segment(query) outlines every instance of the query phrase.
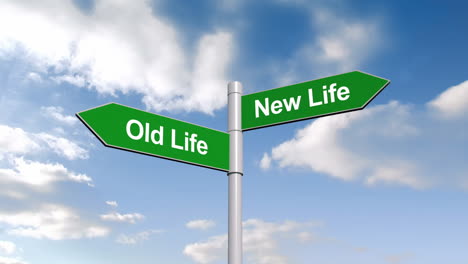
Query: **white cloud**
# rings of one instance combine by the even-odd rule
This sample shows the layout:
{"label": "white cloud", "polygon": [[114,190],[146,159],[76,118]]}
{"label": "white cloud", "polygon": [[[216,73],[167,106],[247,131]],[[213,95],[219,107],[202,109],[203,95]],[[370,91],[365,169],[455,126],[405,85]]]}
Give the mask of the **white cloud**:
{"label": "white cloud", "polygon": [[442,93],[436,98],[428,103],[429,107],[435,109],[442,117],[447,118],[467,117],[468,109],[468,104],[465,102],[468,102],[468,80],[455,86],[450,87]]}
{"label": "white cloud", "polygon": [[271,164],[271,158],[268,153],[264,153],[264,154],[260,162],[260,164],[259,164],[261,169],[266,170],[270,168]]}
{"label": "white cloud", "polygon": [[11,212],[9,211],[0,211],[0,222],[10,226],[6,230],[7,234],[42,239],[60,240],[101,237],[106,236],[110,231],[108,228],[101,226],[88,223],[82,220],[78,214],[73,210],[62,205],[48,204],[33,210]]}
{"label": "white cloud", "polygon": [[309,227],[313,227],[317,226],[317,223],[309,222],[302,223],[294,221],[285,221],[282,223],[273,223],[258,219],[249,219],[243,223],[244,232],[243,245],[245,252],[247,252],[247,257],[251,262],[261,264],[285,264],[289,263],[288,258],[280,254],[279,245],[280,239],[277,235],[292,235],[293,239],[298,236],[294,236],[298,231],[303,232]]}
{"label": "white cloud", "polygon": [[321,118],[314,121],[303,129],[299,130],[294,138],[273,148],[271,153],[272,159],[276,161],[280,167],[302,167],[337,178],[347,181],[356,180],[361,180],[369,185],[373,185],[379,182],[407,185],[416,188],[426,187],[429,183],[425,179],[418,177],[416,166],[409,161],[402,161],[401,157],[384,156],[380,157],[351,150],[348,145],[354,141],[349,135],[351,129],[359,129],[361,139],[370,135],[378,135],[385,138],[391,138],[417,135],[417,129],[407,122],[410,116],[408,107],[394,101],[388,104],[373,107],[360,111]]}
{"label": "white cloud", "polygon": [[61,107],[51,106],[47,106],[49,107],[41,107],[41,112],[42,110],[43,114],[56,120],[62,123],[69,125],[73,125],[77,123],[78,119],[74,116],[64,115],[63,113],[64,109]]}
{"label": "white cloud", "polygon": [[29,134],[20,128],[14,128],[4,125],[0,125],[0,155],[8,153],[15,154],[23,154],[34,151],[40,149],[40,147]]}
{"label": "white cloud", "polygon": [[352,180],[365,167],[367,162],[353,153],[344,148],[338,140],[339,134],[342,130],[348,127],[350,123],[355,120],[363,118],[367,112],[360,112],[356,113],[349,113],[318,119],[303,129],[299,130],[294,138],[277,146],[272,149],[272,158],[279,163],[280,167],[294,166],[310,168],[318,172],[326,173],[332,176],[345,180]]}
{"label": "white cloud", "polygon": [[128,235],[122,234],[117,238],[116,242],[122,244],[133,245],[149,239],[152,235],[161,233],[164,231],[162,230],[148,230],[146,231],[140,232],[136,234],[132,235]]}
{"label": "white cloud", "polygon": [[227,83],[224,74],[226,70],[226,65],[230,62],[233,45],[233,39],[230,33],[224,32],[219,32],[215,34],[207,35],[202,37],[198,45],[197,56],[195,57],[193,74],[191,79],[193,88],[189,97],[183,103],[185,104],[184,108],[191,110],[199,110],[206,113],[210,113],[214,109],[218,109],[224,106],[227,101],[226,91]]}
{"label": "white cloud", "polygon": [[85,87],[86,85],[86,81],[84,77],[79,75],[71,76],[73,75],[62,75],[60,76],[52,77],[51,79],[60,84],[61,83],[68,83],[74,85],[78,87]]}
{"label": "white cloud", "polygon": [[0,252],[4,254],[9,255],[13,254],[17,250],[16,246],[13,242],[7,241],[0,241]]}
{"label": "white cloud", "polygon": [[[300,233],[306,232],[310,227],[316,227],[319,223],[307,222],[284,221],[283,223],[266,222],[258,219],[250,219],[243,222],[243,247],[245,255],[250,263],[265,264],[284,264],[288,263],[288,258],[280,253],[280,245],[283,239],[291,238],[294,241],[300,241]],[[197,263],[206,264],[212,263],[216,261],[221,260],[226,257],[228,240],[227,235],[212,236],[206,240],[190,244],[185,247],[183,253],[188,256]]]}
{"label": "white cloud", "polygon": [[20,154],[31,154],[39,151],[48,149],[70,160],[81,159],[87,159],[89,156],[88,151],[68,139],[45,133],[40,133],[36,134],[27,132],[20,128],[11,127],[4,125],[0,125],[0,158],[6,154],[11,154],[15,155]]}
{"label": "white cloud", "polygon": [[46,191],[50,190],[53,183],[61,181],[71,181],[81,183],[85,183],[92,187],[92,180],[89,176],[82,174],[78,174],[70,171],[61,164],[57,163],[44,163],[27,160],[21,157],[12,159],[13,169],[0,169],[0,175],[1,177],[0,182],[5,183],[20,183],[31,187],[35,187],[37,190]]}
{"label": "white cloud", "polygon": [[99,217],[103,220],[106,221],[120,222],[124,222],[134,224],[138,221],[144,219],[144,215],[138,213],[122,214],[121,214],[117,212],[112,212],[107,214],[103,214]]}
{"label": "white cloud", "polygon": [[[21,56],[41,72],[48,72],[51,79],[58,82],[66,82],[79,86],[85,86],[102,94],[116,95],[120,92],[124,93],[135,92],[143,96],[143,101],[150,110],[194,110],[209,113],[224,106],[226,102],[226,71],[231,61],[232,53],[232,34],[221,30],[201,36],[194,54],[184,50],[179,32],[166,18],[158,17],[147,0],[128,1],[98,0],[89,14],[85,14],[70,0],[24,1],[7,0],[0,3],[0,54]],[[56,10],[60,10],[61,16],[56,16]]]}
{"label": "white cloud", "polygon": [[31,81],[34,82],[41,83],[43,81],[42,76],[35,72],[31,72],[27,74],[26,79]]}
{"label": "white cloud", "polygon": [[208,264],[220,259],[226,256],[228,239],[227,235],[221,235],[219,236],[214,236],[205,241],[198,242],[187,245],[184,250],[183,253],[197,263]]}
{"label": "white cloud", "polygon": [[75,143],[67,139],[62,137],[58,137],[48,134],[44,133],[40,133],[35,136],[46,143],[51,150],[60,155],[70,160],[81,159],[85,159],[89,158],[88,151],[82,148]]}
{"label": "white cloud", "polygon": [[0,263],[3,264],[27,264],[29,263],[22,260],[14,258],[2,257],[0,255]]}
{"label": "white cloud", "polygon": [[[394,101],[387,104],[370,107],[360,111],[325,117],[316,120],[297,132],[293,138],[274,147],[267,158],[271,158],[271,165],[277,165],[282,168],[291,167],[298,167],[307,169],[346,181],[359,181],[369,186],[373,186],[381,184],[408,186],[417,189],[422,189],[438,186],[450,186],[463,189],[467,169],[466,163],[461,157],[466,156],[466,149],[462,147],[468,142],[466,122],[454,120],[446,120],[442,121],[434,117],[428,109],[410,105],[405,105]],[[441,163],[445,164],[443,169],[439,168]]]}
{"label": "white cloud", "polygon": [[313,3],[310,1],[285,1],[279,0],[280,3],[287,5],[298,5],[305,10],[308,10],[311,23],[310,28],[312,38],[308,40],[293,53],[287,63],[276,64],[285,66],[272,66],[274,73],[277,77],[277,85],[284,86],[295,82],[313,79],[314,77],[332,75],[348,71],[355,70],[373,54],[377,51],[381,44],[384,34],[384,29],[379,20],[365,18],[348,16],[332,12],[332,9],[328,9],[324,3]]}
{"label": "white cloud", "polygon": [[375,173],[366,179],[365,183],[369,185],[375,185],[379,183],[383,183],[410,186],[416,188],[423,188],[428,186],[430,184],[425,180],[414,175],[418,175],[418,172],[414,165],[409,162],[402,161],[394,162],[395,166],[393,167],[379,167],[375,168]]}
{"label": "white cloud", "polygon": [[199,220],[195,220],[189,221],[186,225],[187,228],[192,229],[206,230],[215,226],[215,222],[211,220],[201,219]]}
{"label": "white cloud", "polygon": [[115,201],[106,201],[105,203],[110,206],[114,208],[118,207],[118,203]]}
{"label": "white cloud", "polygon": [[[318,9],[313,13],[315,20],[316,28],[320,31],[315,48],[319,51],[314,59],[319,62],[332,63],[336,64],[338,70],[343,71],[351,70],[368,57],[371,52],[376,48],[380,35],[378,25],[372,21],[360,21],[341,17],[323,9]],[[312,52],[311,56],[315,56]]]}

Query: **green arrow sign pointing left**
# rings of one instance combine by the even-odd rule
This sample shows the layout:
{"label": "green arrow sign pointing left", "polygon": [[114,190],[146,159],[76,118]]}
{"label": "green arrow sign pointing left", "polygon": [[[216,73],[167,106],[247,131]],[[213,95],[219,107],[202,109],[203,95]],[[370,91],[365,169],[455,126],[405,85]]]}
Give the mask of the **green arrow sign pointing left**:
{"label": "green arrow sign pointing left", "polygon": [[105,146],[164,158],[223,171],[229,171],[229,134],[219,131],[177,120],[132,108],[114,103],[111,103],[75,114],[100,140]]}

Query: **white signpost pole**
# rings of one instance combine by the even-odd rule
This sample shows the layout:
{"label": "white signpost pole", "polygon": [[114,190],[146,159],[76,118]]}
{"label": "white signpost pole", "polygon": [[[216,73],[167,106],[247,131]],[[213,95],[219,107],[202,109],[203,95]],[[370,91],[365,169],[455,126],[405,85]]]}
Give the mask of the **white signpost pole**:
{"label": "white signpost pole", "polygon": [[229,170],[228,174],[229,180],[229,202],[228,231],[228,264],[242,264],[242,187],[243,165],[243,138],[242,138],[241,107],[242,84],[236,81],[228,83],[228,132],[230,136],[230,141]]}

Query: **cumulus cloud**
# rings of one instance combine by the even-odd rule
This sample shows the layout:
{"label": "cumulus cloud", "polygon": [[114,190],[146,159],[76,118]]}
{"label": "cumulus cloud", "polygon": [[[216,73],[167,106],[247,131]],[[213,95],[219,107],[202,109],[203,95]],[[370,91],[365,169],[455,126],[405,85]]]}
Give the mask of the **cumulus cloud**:
{"label": "cumulus cloud", "polygon": [[122,244],[133,245],[144,241],[149,239],[152,235],[157,234],[164,232],[163,230],[146,230],[148,231],[144,231],[131,235],[127,235],[123,234],[119,235],[116,241],[118,243]]}
{"label": "cumulus cloud", "polygon": [[0,182],[5,183],[17,183],[29,186],[38,189],[36,190],[46,191],[51,189],[53,183],[61,181],[69,181],[88,184],[89,186],[93,186],[91,178],[85,174],[81,174],[70,171],[61,164],[57,163],[43,163],[24,159],[23,157],[21,157],[12,159],[11,161],[13,168],[11,169],[0,169]]}
{"label": "cumulus cloud", "polygon": [[87,159],[89,156],[87,151],[71,140],[45,133],[37,133],[37,134],[24,131],[22,128],[17,128],[4,125],[0,125],[0,157],[6,154],[11,154],[15,155],[22,154],[28,154],[35,153],[42,150],[50,150],[61,156],[62,156],[70,160],[81,159]]}
{"label": "cumulus cloud", "polygon": [[206,230],[210,228],[215,226],[215,222],[211,220],[201,219],[199,220],[195,220],[189,221],[186,225],[187,228],[192,229]]}
{"label": "cumulus cloud", "polygon": [[103,220],[106,221],[120,222],[124,222],[134,224],[138,221],[144,219],[144,215],[138,213],[122,214],[121,214],[117,212],[112,212],[107,214],[103,214],[99,217]]}
{"label": "cumulus cloud", "polygon": [[16,249],[16,245],[12,242],[8,241],[0,241],[0,252],[4,253],[2,254],[10,255],[14,253],[15,253]]}
{"label": "cumulus cloud", "polygon": [[[298,167],[307,169],[346,181],[359,181],[370,186],[381,184],[407,186],[418,189],[444,185],[453,186],[464,188],[464,181],[468,168],[460,156],[466,156],[467,152],[461,147],[468,142],[468,137],[461,131],[467,131],[466,122],[443,122],[435,117],[426,109],[393,101],[387,104],[370,107],[360,111],[331,116],[318,119],[312,122],[304,128],[298,131],[292,139],[273,147],[268,156],[264,156],[262,160],[271,159],[271,164],[277,165],[281,168],[292,167]],[[456,93],[445,93],[441,95],[460,96]],[[445,164],[444,169],[438,168],[440,163]]]}
{"label": "cumulus cloud", "polygon": [[352,123],[365,118],[370,115],[383,111],[402,112],[401,105],[396,102],[389,104],[390,105],[359,112],[347,113],[318,119],[303,129],[298,131],[294,139],[285,142],[272,149],[272,159],[278,162],[281,167],[291,166],[306,167],[322,173],[345,180],[353,180],[362,171],[368,166],[369,161],[356,155],[344,147],[339,140],[340,134],[343,130],[349,127]]}
{"label": "cumulus cloud", "polygon": [[34,238],[39,239],[61,240],[68,239],[93,238],[106,236],[111,231],[106,227],[88,223],[80,218],[79,214],[72,209],[61,205],[53,204],[47,204],[31,210],[17,211],[0,211],[0,222],[8,226],[6,230],[7,234]]}
{"label": "cumulus cloud", "polygon": [[[396,102],[392,102],[386,105],[378,106],[361,111],[320,118],[297,132],[294,138],[273,148],[271,152],[272,159],[278,163],[280,167],[302,167],[337,178],[347,181],[363,179],[367,184],[374,184],[380,181],[391,183],[405,184],[417,188],[423,188],[427,183],[411,170],[412,165],[398,157],[378,157],[356,153],[348,148],[346,142],[352,141],[345,136],[352,124],[375,120],[375,116],[386,116],[391,112],[392,119],[390,123],[380,122],[375,125],[379,130],[367,133],[381,133],[385,135],[389,133],[407,133],[411,135],[417,130],[405,122],[409,113],[407,107]],[[406,132],[402,132],[400,128],[406,127]]]}
{"label": "cumulus cloud", "polygon": [[[302,234],[312,227],[317,227],[319,223],[308,222],[285,221],[281,223],[268,222],[260,219],[250,219],[243,222],[243,246],[244,252],[247,258],[251,263],[264,264],[284,264],[288,263],[288,258],[280,253],[280,242],[284,239],[288,239],[288,237],[294,241],[300,241],[300,239],[306,235]],[[226,257],[228,239],[226,235],[212,236],[206,240],[190,244],[186,246],[183,252],[197,263],[208,264],[222,259]]]}
{"label": "cumulus cloud", "polygon": [[[101,0],[95,1],[93,10],[85,14],[70,0],[21,1],[8,0],[0,2],[0,56],[11,55],[23,58],[39,72],[47,72],[44,76],[56,81],[96,90],[100,94],[114,95],[133,92],[140,94],[148,109],[159,111],[168,110],[200,111],[211,114],[215,110],[224,106],[226,102],[226,73],[232,58],[233,48],[232,33],[221,30],[207,33],[201,36],[198,41],[190,51],[184,49],[180,33],[167,19],[158,17],[147,0],[127,1]],[[56,10],[60,10],[62,15],[56,16]]]}
{"label": "cumulus cloud", "polygon": [[442,93],[436,98],[428,103],[429,107],[433,109],[441,116],[445,118],[450,118],[467,117],[468,111],[468,80],[457,85],[451,87]]}
{"label": "cumulus cloud", "polygon": [[62,107],[53,106],[49,106],[47,107],[41,107],[41,110],[44,115],[60,122],[68,125],[72,125],[76,124],[78,120],[75,116],[65,115],[63,114],[64,110]]}

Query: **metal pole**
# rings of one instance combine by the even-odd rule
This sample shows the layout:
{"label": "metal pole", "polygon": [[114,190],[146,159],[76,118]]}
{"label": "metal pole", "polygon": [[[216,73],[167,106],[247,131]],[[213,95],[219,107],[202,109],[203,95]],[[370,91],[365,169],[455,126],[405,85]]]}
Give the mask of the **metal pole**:
{"label": "metal pole", "polygon": [[229,191],[228,244],[228,264],[242,264],[242,186],[243,164],[243,144],[241,124],[241,104],[242,84],[236,81],[228,83],[228,131],[230,135],[230,163],[228,175],[229,179]]}

